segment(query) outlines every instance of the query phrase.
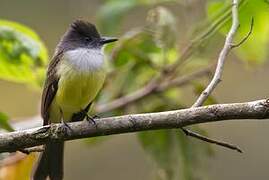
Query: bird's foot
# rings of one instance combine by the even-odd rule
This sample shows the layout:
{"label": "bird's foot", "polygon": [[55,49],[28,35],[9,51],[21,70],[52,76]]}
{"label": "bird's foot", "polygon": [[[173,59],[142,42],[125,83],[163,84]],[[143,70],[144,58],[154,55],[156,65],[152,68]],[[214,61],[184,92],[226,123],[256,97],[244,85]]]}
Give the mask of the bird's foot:
{"label": "bird's foot", "polygon": [[70,135],[73,130],[71,128],[64,120],[61,120],[62,128],[63,132]]}
{"label": "bird's foot", "polygon": [[96,113],[93,117],[93,119],[100,119],[101,117],[97,114]]}
{"label": "bird's foot", "polygon": [[93,124],[96,128],[97,126],[97,125],[95,121],[95,119],[99,116],[94,115],[93,117],[87,114],[86,115],[86,121],[91,124]]}

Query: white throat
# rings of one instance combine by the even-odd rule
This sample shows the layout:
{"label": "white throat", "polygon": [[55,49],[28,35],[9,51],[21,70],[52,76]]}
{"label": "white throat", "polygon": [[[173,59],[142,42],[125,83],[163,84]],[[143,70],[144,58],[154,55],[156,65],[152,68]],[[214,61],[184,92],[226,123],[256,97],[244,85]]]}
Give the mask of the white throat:
{"label": "white throat", "polygon": [[70,65],[76,69],[76,70],[85,72],[86,71],[94,71],[98,70],[102,68],[104,64],[104,55],[102,49],[94,49],[82,48],[78,48],[74,50],[70,50],[64,53],[63,59],[67,61]]}

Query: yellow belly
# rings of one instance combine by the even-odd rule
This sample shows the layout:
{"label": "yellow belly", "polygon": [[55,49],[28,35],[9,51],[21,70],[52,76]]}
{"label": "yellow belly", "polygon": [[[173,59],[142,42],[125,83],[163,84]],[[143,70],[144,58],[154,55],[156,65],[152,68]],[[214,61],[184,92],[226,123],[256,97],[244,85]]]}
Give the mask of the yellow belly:
{"label": "yellow belly", "polygon": [[[52,116],[56,120],[52,120],[52,122],[59,122],[62,114],[63,121],[70,121],[73,114],[78,112],[84,109],[88,104],[94,100],[101,88],[104,82],[106,72],[103,68],[98,70],[87,72],[80,72],[70,67],[64,67],[64,70],[60,72],[60,79],[58,85],[58,89],[51,108],[54,110],[51,110]],[[59,115],[59,111],[61,111],[61,115]]]}

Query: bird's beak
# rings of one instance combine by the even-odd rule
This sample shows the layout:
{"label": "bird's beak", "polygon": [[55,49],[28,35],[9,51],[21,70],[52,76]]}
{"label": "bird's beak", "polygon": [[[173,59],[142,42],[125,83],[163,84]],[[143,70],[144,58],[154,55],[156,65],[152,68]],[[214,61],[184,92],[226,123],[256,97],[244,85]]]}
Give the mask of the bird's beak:
{"label": "bird's beak", "polygon": [[117,41],[119,39],[112,37],[101,37],[101,43],[104,44],[105,44]]}

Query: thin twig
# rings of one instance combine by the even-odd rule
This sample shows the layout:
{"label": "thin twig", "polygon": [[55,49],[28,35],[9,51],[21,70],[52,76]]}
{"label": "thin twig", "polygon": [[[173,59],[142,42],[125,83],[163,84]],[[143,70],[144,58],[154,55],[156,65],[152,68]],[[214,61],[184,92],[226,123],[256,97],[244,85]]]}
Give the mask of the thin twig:
{"label": "thin twig", "polygon": [[238,43],[237,44],[233,44],[232,47],[233,48],[239,47],[241,45],[249,38],[252,33],[254,24],[254,19],[252,16],[250,27],[250,29],[246,36]]}
{"label": "thin twig", "polygon": [[108,112],[116,109],[127,105],[140,99],[152,93],[157,87],[159,85],[158,80],[160,79],[156,78],[153,78],[148,84],[134,92],[127,95],[119,98],[107,103],[99,105],[97,105],[95,109],[97,111],[95,112],[101,113]]}
{"label": "thin twig", "polygon": [[224,46],[219,55],[218,61],[214,76],[210,83],[209,84],[206,88],[201,94],[193,105],[192,107],[198,107],[202,105],[213,91],[221,80],[221,78],[223,71],[225,61],[228,54],[233,47],[233,39],[237,30],[239,25],[238,12],[238,0],[233,0],[232,3],[232,25],[230,30],[226,38]]}
{"label": "thin twig", "polygon": [[[167,67],[166,70],[167,72],[171,72],[171,74],[174,74],[176,72],[177,68],[183,65],[191,56],[200,45],[204,43],[203,42],[209,38],[221,28],[229,19],[230,15],[230,11],[223,10],[225,11],[220,13],[224,14],[219,18],[215,20],[209,25],[208,24],[206,30],[201,33],[196,37],[192,40],[190,44],[186,46],[186,47],[181,54],[182,54],[175,62],[175,63]],[[241,0],[239,4],[241,5],[246,0]]]}
{"label": "thin twig", "polygon": [[184,85],[187,84],[195,79],[209,76],[210,74],[211,76],[212,66],[209,66],[205,68],[192,73],[187,75],[182,76],[169,80],[164,80],[164,82],[160,83],[160,85],[157,89],[156,87],[156,92],[162,92],[167,89],[173,87],[179,87]]}
{"label": "thin twig", "polygon": [[181,128],[185,135],[188,136],[193,137],[200,140],[210,143],[214,144],[230,149],[235,150],[241,153],[243,152],[238,146],[225,142],[209,138],[200,134],[194,132],[189,130],[190,129]]}
{"label": "thin twig", "polygon": [[107,103],[103,104],[97,105],[95,109],[97,113],[102,113],[111,111],[122,107],[138,101],[139,100],[145,97],[154,93],[160,93],[172,87],[179,87],[184,85],[187,84],[193,80],[197,78],[200,78],[208,75],[211,71],[212,66],[210,66],[200,70],[192,73],[188,75],[182,76],[174,79],[168,80],[166,80],[161,83],[159,83],[158,78],[154,79],[148,83],[148,84],[134,92],[127,95],[119,98]]}

